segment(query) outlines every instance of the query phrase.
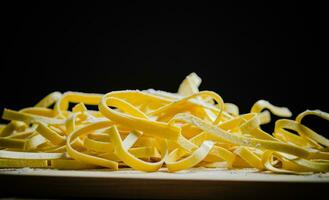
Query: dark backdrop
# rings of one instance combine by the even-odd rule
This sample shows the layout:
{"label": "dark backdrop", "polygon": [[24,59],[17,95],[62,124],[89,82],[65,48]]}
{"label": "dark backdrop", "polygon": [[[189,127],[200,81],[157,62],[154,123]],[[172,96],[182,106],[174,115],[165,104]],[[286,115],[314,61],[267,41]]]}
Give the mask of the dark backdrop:
{"label": "dark backdrop", "polygon": [[120,5],[110,3],[106,5],[83,5],[79,2],[66,5],[18,4],[2,5],[1,30],[1,47],[3,51],[1,57],[0,86],[1,90],[0,101],[0,109],[6,108],[17,109],[32,105],[49,92],[56,90],[64,92],[68,90],[75,91],[105,93],[113,90],[130,89],[143,89],[152,88],[175,92],[181,80],[188,74],[193,71],[203,78],[201,89],[217,91],[227,102],[237,103],[243,112],[247,112],[255,101],[261,98],[269,100],[275,104],[287,106],[296,114],[307,109],[318,109],[329,111],[328,85],[327,60],[323,50],[325,37],[323,33],[327,25],[324,16],[320,10],[323,5],[280,4],[276,5],[248,4],[223,5],[201,4],[190,4],[176,5],[139,3]]}

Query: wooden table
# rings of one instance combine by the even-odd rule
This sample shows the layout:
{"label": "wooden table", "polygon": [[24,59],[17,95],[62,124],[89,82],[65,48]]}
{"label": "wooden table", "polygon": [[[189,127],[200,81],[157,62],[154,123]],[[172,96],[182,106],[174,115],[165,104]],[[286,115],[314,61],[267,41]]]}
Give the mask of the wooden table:
{"label": "wooden table", "polygon": [[323,195],[329,187],[329,173],[322,174],[302,175],[295,175],[273,174],[262,172],[258,172],[252,169],[233,170],[200,168],[187,170],[175,173],[169,173],[164,169],[158,172],[152,173],[148,173],[125,169],[117,171],[111,171],[103,169],[95,170],[66,170],[36,169],[25,168],[21,169],[0,169],[0,193],[2,197],[46,197],[59,198],[63,197],[67,198],[74,197],[100,197],[132,199],[217,199],[233,197],[246,198],[244,197],[270,199],[286,197],[290,198],[294,197],[315,197]]}

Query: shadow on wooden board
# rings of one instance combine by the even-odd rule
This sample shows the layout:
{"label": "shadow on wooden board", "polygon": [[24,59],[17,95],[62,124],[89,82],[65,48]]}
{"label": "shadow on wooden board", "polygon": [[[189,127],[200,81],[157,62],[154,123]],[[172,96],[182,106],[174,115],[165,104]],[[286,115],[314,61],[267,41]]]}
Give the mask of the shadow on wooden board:
{"label": "shadow on wooden board", "polygon": [[321,197],[329,187],[329,183],[314,183],[274,182],[220,181],[172,180],[146,179],[126,179],[112,178],[111,180],[102,178],[94,178],[72,177],[68,178],[39,176],[39,177],[20,176],[0,175],[0,191],[1,197],[55,198],[100,198],[123,199],[204,199],[251,198],[282,199],[311,197],[309,198]]}

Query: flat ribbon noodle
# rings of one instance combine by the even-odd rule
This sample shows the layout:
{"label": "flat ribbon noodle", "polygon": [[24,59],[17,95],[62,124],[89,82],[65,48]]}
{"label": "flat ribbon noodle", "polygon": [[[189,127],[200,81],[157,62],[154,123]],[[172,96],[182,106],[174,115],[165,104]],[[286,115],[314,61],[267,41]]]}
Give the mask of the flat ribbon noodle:
{"label": "flat ribbon noodle", "polygon": [[[253,168],[274,173],[308,174],[322,172],[329,172],[329,140],[308,127],[301,122],[305,116],[313,115],[329,121],[329,114],[319,110],[307,110],[299,114],[295,119],[278,119],[275,123],[274,133],[268,133],[261,129],[261,125],[271,123],[271,114],[284,118],[293,116],[288,108],[276,106],[265,100],[259,100],[253,105],[248,113],[240,113],[237,104],[224,102],[221,96],[212,91],[200,91],[199,87],[202,81],[196,73],[191,73],[180,84],[177,93],[151,89],[141,91],[135,90],[112,91],[106,94],[86,93],[69,91],[64,93],[53,92],[46,96],[33,106],[24,108],[18,111],[5,109],[2,116],[9,123],[0,125],[0,168],[17,168],[24,167],[79,170],[86,169],[106,168],[117,170],[122,167],[129,167],[137,170],[150,172],[157,171],[163,168],[170,172],[174,172],[195,167],[228,168]],[[95,108],[90,109],[89,104]]]}

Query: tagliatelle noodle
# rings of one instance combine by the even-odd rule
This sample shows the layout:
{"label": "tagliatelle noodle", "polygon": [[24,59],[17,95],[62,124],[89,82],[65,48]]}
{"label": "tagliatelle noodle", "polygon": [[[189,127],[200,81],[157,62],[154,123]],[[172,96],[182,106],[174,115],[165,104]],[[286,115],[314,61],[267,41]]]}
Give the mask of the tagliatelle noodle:
{"label": "tagliatelle noodle", "polygon": [[[25,108],[18,111],[5,109],[2,117],[10,123],[0,125],[0,168],[16,168],[25,167],[81,170],[85,169],[106,168],[117,170],[122,167],[130,167],[136,170],[151,172],[166,168],[170,173],[195,167],[228,168],[255,168],[261,171],[269,171],[273,173],[284,173],[305,174],[329,171],[329,140],[302,124],[303,117],[313,115],[329,121],[329,114],[318,110],[308,110],[298,115],[296,119],[280,119],[276,121],[274,133],[267,133],[260,128],[262,124],[271,123],[271,113],[279,117],[287,118],[293,116],[288,108],[275,106],[264,100],[257,101],[252,107],[249,113],[240,114],[238,105],[224,102],[221,96],[212,91],[198,91],[202,80],[194,72],[186,77],[180,85],[177,93],[173,93],[151,89],[141,91],[135,90],[115,91],[104,94],[73,92],[52,92],[34,106]],[[88,105],[99,106],[96,110],[88,109]]]}

